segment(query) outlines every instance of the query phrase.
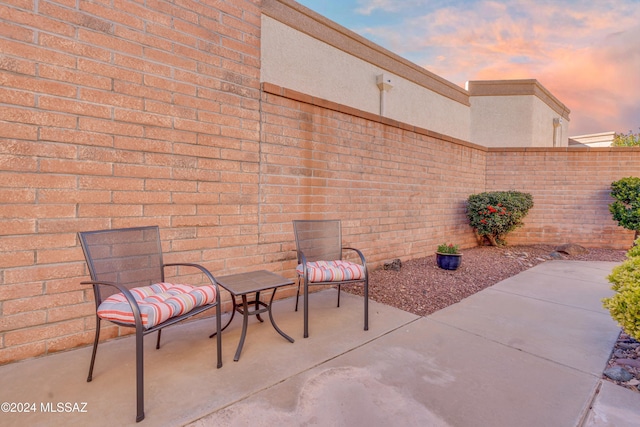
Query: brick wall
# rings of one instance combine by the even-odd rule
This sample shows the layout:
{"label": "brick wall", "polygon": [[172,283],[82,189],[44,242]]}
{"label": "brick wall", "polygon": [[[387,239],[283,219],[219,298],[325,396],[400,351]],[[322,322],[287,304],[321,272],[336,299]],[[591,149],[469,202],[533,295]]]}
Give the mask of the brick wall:
{"label": "brick wall", "polygon": [[[94,329],[92,292],[78,283],[87,275],[76,231],[153,224],[159,224],[169,261],[186,260],[203,263],[215,272],[261,263],[257,247],[258,215],[260,15],[259,2],[244,0],[185,2],[146,1],[9,1],[0,5],[0,235],[0,364],[89,343]],[[107,337],[122,333],[108,326]]]}
{"label": "brick wall", "polygon": [[545,243],[560,244],[570,242],[588,247],[629,248],[633,241],[634,233],[621,227],[612,218],[607,206],[614,200],[609,195],[612,182],[628,176],[640,176],[640,148],[635,147],[613,148],[570,148],[490,149],[487,158],[487,191],[515,189],[533,194],[534,206],[525,219],[525,226],[510,234],[508,239],[510,244]]}
{"label": "brick wall", "polygon": [[261,201],[261,223],[267,224],[271,237],[264,234],[263,238],[285,241],[290,234],[289,217],[346,218],[346,234],[361,247],[367,249],[368,259],[377,265],[395,258],[409,258],[431,254],[439,243],[453,241],[467,247],[477,244],[465,215],[465,203],[469,195],[484,191],[516,190],[531,193],[535,203],[525,220],[525,225],[508,236],[509,244],[559,244],[571,242],[586,246],[625,249],[631,246],[634,233],[618,226],[609,212],[611,182],[627,176],[637,176],[640,169],[640,148],[485,148],[306,95],[269,84],[263,84],[263,112],[261,192],[265,194]]}
{"label": "brick wall", "polygon": [[290,261],[285,267],[294,269],[295,258],[291,219],[342,218],[345,243],[364,249],[369,262],[375,265],[397,258],[407,259],[432,254],[437,245],[445,241],[455,241],[468,248],[476,243],[465,218],[465,203],[467,195],[484,190],[485,181],[486,149],[424,130],[269,84],[263,84],[261,166],[260,243],[283,243],[284,254]]}
{"label": "brick wall", "polygon": [[[200,262],[217,274],[264,268],[293,277],[295,260],[291,219],[341,217],[345,242],[363,249],[373,268],[393,258],[407,259],[431,254],[439,243],[449,241],[470,247],[476,242],[465,218],[464,204],[469,194],[492,189],[515,189],[533,192],[536,204],[524,228],[514,234],[514,242],[555,242],[560,237],[591,246],[628,246],[631,238],[606,215],[609,182],[640,169],[640,150],[492,150],[267,84],[259,87],[260,1],[238,0],[182,3],[115,1],[111,2],[15,1],[0,4],[0,357],[0,364],[89,344],[95,328],[91,291],[78,283],[88,277],[76,231],[116,227],[159,224],[168,261]],[[114,326],[105,326],[105,339],[124,333]]]}

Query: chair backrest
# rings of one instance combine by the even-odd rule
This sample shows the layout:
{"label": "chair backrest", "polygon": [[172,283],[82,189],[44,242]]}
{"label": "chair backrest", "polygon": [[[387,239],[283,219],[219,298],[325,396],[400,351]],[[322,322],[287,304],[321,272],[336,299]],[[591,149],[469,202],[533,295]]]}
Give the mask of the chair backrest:
{"label": "chair backrest", "polygon": [[341,224],[341,220],[293,220],[295,238],[298,255],[298,262],[301,262],[300,256],[300,252],[303,252],[308,262],[323,260],[329,261],[342,259],[342,247]]}
{"label": "chair backrest", "polygon": [[[129,289],[135,287],[150,285],[164,281],[162,252],[158,226],[143,227],[83,232],[78,233],[92,280],[97,281],[115,282]],[[97,305],[111,294],[118,292],[116,288],[110,286],[94,287]]]}

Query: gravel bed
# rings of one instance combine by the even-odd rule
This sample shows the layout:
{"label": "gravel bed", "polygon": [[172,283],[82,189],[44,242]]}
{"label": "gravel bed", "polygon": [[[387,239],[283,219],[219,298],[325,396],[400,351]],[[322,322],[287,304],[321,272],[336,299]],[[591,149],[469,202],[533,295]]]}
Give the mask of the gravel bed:
{"label": "gravel bed", "polygon": [[613,349],[612,355],[604,372],[603,378],[631,390],[635,392],[640,392],[640,343],[623,332],[620,335]]}
{"label": "gravel bed", "polygon": [[[541,263],[551,259],[550,255],[556,247],[550,245],[531,245],[499,247],[488,246],[471,248],[462,250],[463,256],[461,266],[455,271],[444,270],[437,267],[434,255],[403,262],[399,271],[379,269],[369,272],[369,293],[370,299],[422,316],[428,315],[457,302],[473,294]],[[562,259],[571,260],[622,262],[625,258],[626,251],[606,249],[589,249],[587,253],[576,255],[562,255]],[[362,296],[362,287],[357,286],[345,290]]]}

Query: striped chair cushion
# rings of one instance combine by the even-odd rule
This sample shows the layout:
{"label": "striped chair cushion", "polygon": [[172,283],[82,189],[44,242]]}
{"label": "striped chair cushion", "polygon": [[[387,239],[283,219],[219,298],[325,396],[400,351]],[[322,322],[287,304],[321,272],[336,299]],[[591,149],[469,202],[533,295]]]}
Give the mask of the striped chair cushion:
{"label": "striped chair cushion", "polygon": [[[362,265],[347,261],[337,260],[335,261],[324,261],[308,262],[307,265],[308,278],[309,282],[332,282],[364,279],[365,271]],[[299,275],[304,275],[302,263],[296,269]]]}
{"label": "striped chair cushion", "polygon": [[[194,308],[216,302],[216,288],[212,285],[196,286],[177,284],[159,283],[149,286],[134,288],[130,290],[140,309],[141,318],[144,328],[148,329],[169,319],[189,312]],[[122,293],[117,293],[104,300],[98,308],[97,314],[100,318],[126,324],[136,325],[131,307]]]}

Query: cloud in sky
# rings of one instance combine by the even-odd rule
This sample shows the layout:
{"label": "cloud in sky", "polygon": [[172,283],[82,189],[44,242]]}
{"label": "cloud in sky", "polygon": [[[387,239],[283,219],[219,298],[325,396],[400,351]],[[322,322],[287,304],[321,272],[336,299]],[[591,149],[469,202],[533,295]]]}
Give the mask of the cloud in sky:
{"label": "cloud in sky", "polygon": [[[479,0],[342,0],[350,4],[350,14],[327,17],[448,80],[463,87],[466,80],[536,79],[571,110],[570,133],[574,135],[609,131],[626,132],[630,130],[637,132],[640,125],[640,16],[640,0],[603,0],[595,1],[573,0],[517,0],[501,1]],[[302,0],[302,3],[322,14],[322,1]]]}

